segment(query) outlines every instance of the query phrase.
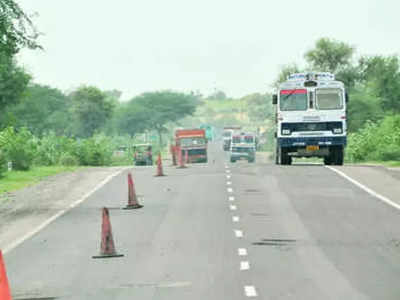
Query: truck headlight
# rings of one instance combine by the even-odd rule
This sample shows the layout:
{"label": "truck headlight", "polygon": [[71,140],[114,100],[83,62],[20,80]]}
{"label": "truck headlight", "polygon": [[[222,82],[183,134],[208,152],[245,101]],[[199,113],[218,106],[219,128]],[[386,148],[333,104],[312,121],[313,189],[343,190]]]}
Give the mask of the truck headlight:
{"label": "truck headlight", "polygon": [[282,135],[290,135],[291,133],[289,129],[282,129]]}
{"label": "truck headlight", "polygon": [[341,134],[342,133],[342,129],[340,128],[334,128],[333,131],[334,134]]}

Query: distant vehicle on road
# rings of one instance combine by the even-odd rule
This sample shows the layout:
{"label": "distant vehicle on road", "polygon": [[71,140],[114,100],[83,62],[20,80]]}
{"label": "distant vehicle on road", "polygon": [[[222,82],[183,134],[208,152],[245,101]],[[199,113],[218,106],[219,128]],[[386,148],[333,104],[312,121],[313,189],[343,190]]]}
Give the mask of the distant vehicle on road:
{"label": "distant vehicle on road", "polygon": [[324,163],[328,165],[342,165],[344,158],[344,150],[347,142],[346,135],[347,130],[346,121],[346,105],[348,101],[348,97],[343,83],[335,80],[334,75],[329,73],[301,73],[289,75],[288,80],[280,84],[277,95],[273,95],[273,102],[276,106],[276,125],[277,129],[276,136],[277,140],[276,153],[276,164],[291,165],[293,157],[319,157],[324,158]]}
{"label": "distant vehicle on road", "polygon": [[225,151],[229,151],[231,147],[232,135],[233,135],[235,131],[237,131],[241,130],[241,126],[226,126],[224,128],[222,136],[223,136],[223,150]]}
{"label": "distant vehicle on road", "polygon": [[152,149],[152,145],[150,144],[138,144],[133,146],[134,159],[135,165],[153,165]]}
{"label": "distant vehicle on road", "polygon": [[230,151],[230,160],[233,164],[234,163],[239,160],[246,160],[250,163],[256,162],[255,161],[255,157],[256,149],[254,144],[244,143],[232,143],[232,145]]}
{"label": "distant vehicle on road", "polygon": [[[181,152],[183,157],[185,157],[187,151],[188,161],[190,163],[205,163],[208,161],[207,150],[207,142],[205,129],[179,129],[175,131],[175,137],[176,149]],[[174,157],[178,161],[179,157]]]}

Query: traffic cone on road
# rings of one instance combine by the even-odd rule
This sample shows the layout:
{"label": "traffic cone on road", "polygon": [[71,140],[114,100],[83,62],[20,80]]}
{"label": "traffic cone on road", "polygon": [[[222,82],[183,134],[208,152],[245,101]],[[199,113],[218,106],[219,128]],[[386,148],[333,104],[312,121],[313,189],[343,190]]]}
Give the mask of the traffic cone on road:
{"label": "traffic cone on road", "polygon": [[126,209],[138,209],[143,207],[143,205],[140,205],[138,202],[138,197],[137,197],[135,188],[131,173],[129,173],[128,176],[128,203],[126,207],[123,208]]}
{"label": "traffic cone on road", "polygon": [[5,266],[2,253],[0,249],[0,300],[12,300],[11,294],[7,277]]}
{"label": "traffic cone on road", "polygon": [[102,216],[102,223],[101,244],[100,255],[91,257],[96,259],[99,258],[104,258],[121,257],[125,255],[121,254],[117,254],[115,248],[112,232],[111,224],[110,222],[109,211],[108,209],[104,207],[103,209]]}
{"label": "traffic cone on road", "polygon": [[156,177],[165,176],[164,172],[163,174],[163,169],[162,162],[161,153],[159,153],[157,161],[157,174],[155,175]]}
{"label": "traffic cone on road", "polygon": [[177,166],[176,155],[176,149],[175,149],[176,147],[172,145],[170,146],[170,150],[172,157],[172,164],[173,166]]}
{"label": "traffic cone on road", "polygon": [[179,166],[176,168],[181,169],[186,168],[184,161],[184,160],[181,148],[179,148],[178,151]]}

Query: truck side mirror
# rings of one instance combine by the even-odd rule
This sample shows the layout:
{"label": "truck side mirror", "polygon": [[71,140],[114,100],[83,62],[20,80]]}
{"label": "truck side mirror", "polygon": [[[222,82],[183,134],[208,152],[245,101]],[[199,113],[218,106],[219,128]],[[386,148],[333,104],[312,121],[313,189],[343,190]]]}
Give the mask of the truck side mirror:
{"label": "truck side mirror", "polygon": [[277,94],[273,94],[272,97],[272,104],[275,105],[277,104],[278,100]]}
{"label": "truck side mirror", "polygon": [[349,101],[349,95],[346,91],[345,96],[345,100],[347,104]]}

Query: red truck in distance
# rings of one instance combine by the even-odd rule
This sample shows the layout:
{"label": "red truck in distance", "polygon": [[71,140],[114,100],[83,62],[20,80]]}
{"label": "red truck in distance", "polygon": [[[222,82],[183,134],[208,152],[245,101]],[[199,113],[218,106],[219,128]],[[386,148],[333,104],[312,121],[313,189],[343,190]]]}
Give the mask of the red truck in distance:
{"label": "red truck in distance", "polygon": [[173,155],[175,156],[174,160],[178,161],[179,149],[182,153],[182,155],[184,158],[187,150],[188,156],[188,163],[205,163],[208,161],[207,150],[207,142],[205,129],[179,129],[175,131],[175,150]]}

